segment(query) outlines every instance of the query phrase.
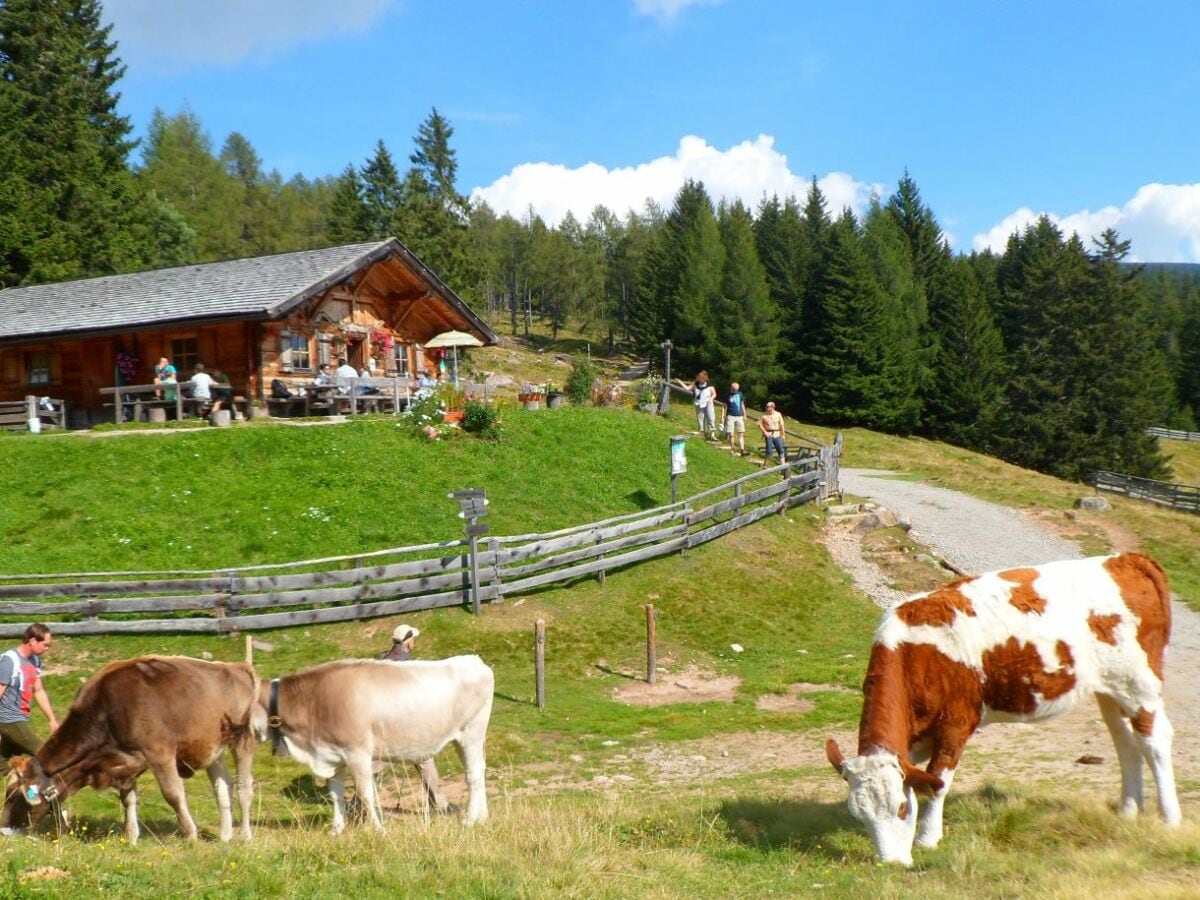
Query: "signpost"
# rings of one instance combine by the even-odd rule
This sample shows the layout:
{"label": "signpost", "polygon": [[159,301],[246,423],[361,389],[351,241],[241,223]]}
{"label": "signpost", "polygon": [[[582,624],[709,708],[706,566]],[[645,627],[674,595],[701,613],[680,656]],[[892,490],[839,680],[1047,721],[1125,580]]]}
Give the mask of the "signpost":
{"label": "signpost", "polygon": [[470,600],[473,613],[478,615],[480,610],[478,559],[478,538],[489,533],[489,526],[486,521],[480,521],[487,516],[488,501],[485,489],[465,489],[448,493],[449,498],[459,500],[460,508],[458,516],[464,520],[464,534],[468,541],[470,577]]}
{"label": "signpost", "polygon": [[675,435],[670,438],[669,450],[670,464],[670,501],[673,505],[677,499],[677,488],[678,476],[687,471],[687,465],[685,445],[687,435]]}
{"label": "signpost", "polygon": [[664,372],[664,378],[662,394],[659,407],[659,412],[662,416],[668,414],[670,410],[671,351],[673,347],[672,342],[668,339],[661,343],[661,347],[665,353]]}

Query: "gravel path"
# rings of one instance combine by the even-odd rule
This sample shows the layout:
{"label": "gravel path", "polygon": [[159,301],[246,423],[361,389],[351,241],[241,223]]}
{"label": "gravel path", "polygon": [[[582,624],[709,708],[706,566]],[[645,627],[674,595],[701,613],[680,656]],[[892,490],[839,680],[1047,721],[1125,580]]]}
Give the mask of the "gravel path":
{"label": "gravel path", "polygon": [[[959,492],[887,476],[897,474],[861,469],[844,469],[840,475],[844,492],[873,499],[890,510],[911,520],[913,537],[968,572],[981,572],[1082,556],[1078,548],[1011,509],[969,497]],[[1100,789],[1112,791],[1119,782],[1111,741],[1092,703],[1081,703],[1074,711],[1043,725],[994,724],[980,730],[970,743],[975,752],[992,752],[991,766],[997,766],[997,756],[1012,771],[1022,771],[1026,760],[1037,759],[1038,777],[1064,776],[1095,784]],[[1200,778],[1200,696],[1193,686],[1200,682],[1200,615],[1177,600],[1172,605],[1172,634],[1166,660],[1165,696],[1167,712],[1175,729],[1174,758],[1177,779]],[[886,587],[886,578],[854,548],[845,546],[852,535],[844,530],[829,530],[830,548],[839,564],[853,575],[856,585],[883,607],[898,601],[897,593]],[[983,785],[987,774],[967,765],[956,785],[971,788]],[[1102,757],[1104,766],[1079,766],[1073,761],[1079,753]],[[1147,773],[1147,809],[1154,808],[1152,783]],[[1181,800],[1192,801],[1198,796],[1196,790],[1180,790]],[[1185,803],[1185,818],[1195,817],[1195,811]]]}
{"label": "gravel path", "polygon": [[975,573],[1081,557],[1081,553],[1075,545],[1029,522],[1014,510],[970,497],[962,493],[909,480],[895,480],[895,473],[865,469],[842,469],[841,486],[846,493],[873,498],[893,512],[906,517],[912,524],[912,534],[919,542],[939,550],[942,556],[966,572]]}

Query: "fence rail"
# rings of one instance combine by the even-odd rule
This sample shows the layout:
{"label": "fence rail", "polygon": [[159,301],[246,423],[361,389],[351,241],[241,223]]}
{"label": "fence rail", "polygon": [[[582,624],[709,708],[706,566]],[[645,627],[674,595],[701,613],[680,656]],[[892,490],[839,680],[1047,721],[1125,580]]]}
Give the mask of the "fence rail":
{"label": "fence rail", "polygon": [[1116,473],[1098,471],[1092,474],[1090,481],[1097,489],[1117,493],[1169,507],[1200,514],[1200,487],[1164,482]]}
{"label": "fence rail", "polygon": [[1146,429],[1146,434],[1162,438],[1194,442],[1200,442],[1200,432],[1195,432],[1169,429],[1157,427],[1151,427]]}
{"label": "fence rail", "polygon": [[486,537],[372,551],[359,554],[209,571],[196,570],[74,573],[0,576],[0,636],[19,636],[33,619],[50,623],[56,633],[70,635],[113,633],[228,633],[371,618],[470,603],[474,595],[483,602],[591,576],[602,580],[608,572],[697,546],[789,508],[837,493],[841,435],[833,446],[800,452],[788,463],[748,475],[676,503],[546,533]]}

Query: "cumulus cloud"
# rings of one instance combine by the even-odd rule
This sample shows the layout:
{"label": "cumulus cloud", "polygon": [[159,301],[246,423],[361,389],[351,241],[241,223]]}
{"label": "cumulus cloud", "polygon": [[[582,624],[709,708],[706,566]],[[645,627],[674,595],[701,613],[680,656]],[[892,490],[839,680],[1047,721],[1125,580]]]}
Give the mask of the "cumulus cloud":
{"label": "cumulus cloud", "polygon": [[[1200,262],[1200,183],[1179,185],[1152,183],[1140,188],[1132,198],[1120,206],[1108,206],[1096,211],[1086,210],[1064,215],[1046,211],[1046,216],[1066,234],[1077,233],[1088,245],[1106,229],[1115,228],[1122,238],[1131,242],[1131,259],[1143,262]],[[1027,227],[1043,214],[1022,206],[991,229],[974,237],[972,245],[975,250],[990,249],[1001,253],[1010,235]]]}
{"label": "cumulus cloud", "polygon": [[[809,179],[792,173],[786,156],[775,149],[773,136],[763,135],[721,151],[698,136],[682,137],[675,155],[660,157],[636,166],[610,169],[593,162],[574,168],[546,162],[521,164],[488,186],[474,188],[471,199],[484,201],[497,212],[523,218],[530,206],[549,224],[557,226],[568,211],[584,222],[594,208],[601,204],[621,216],[630,210],[641,211],[649,198],[668,210],[685,179],[701,180],[713,201],[740,199],[753,210],[764,196],[795,196],[803,201],[809,187]],[[834,218],[847,207],[861,214],[873,193],[884,195],[883,185],[860,182],[845,173],[833,172],[817,180]]]}
{"label": "cumulus cloud", "polygon": [[204,0],[104,0],[104,12],[119,43],[122,58],[145,61],[172,68],[198,64],[231,64],[251,56],[265,56],[305,43],[337,35],[364,31],[399,3],[395,0],[341,0],[337,4],[322,0]]}
{"label": "cumulus cloud", "polygon": [[635,10],[638,14],[655,18],[661,24],[667,24],[671,22],[685,9],[693,6],[704,5],[718,5],[725,0],[633,0]]}

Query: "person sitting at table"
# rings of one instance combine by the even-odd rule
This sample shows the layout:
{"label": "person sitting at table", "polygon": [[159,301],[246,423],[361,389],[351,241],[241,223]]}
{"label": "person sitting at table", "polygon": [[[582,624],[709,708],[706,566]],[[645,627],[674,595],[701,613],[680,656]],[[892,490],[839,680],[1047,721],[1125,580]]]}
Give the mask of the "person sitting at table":
{"label": "person sitting at table", "polygon": [[192,399],[196,400],[201,414],[207,413],[212,405],[212,387],[214,380],[206,371],[203,363],[197,362],[191,379],[192,385]]}
{"label": "person sitting at table", "polygon": [[213,400],[210,412],[220,410],[224,402],[232,401],[233,393],[229,378],[218,365],[212,368],[212,377],[213,383],[212,390]]}
{"label": "person sitting at table", "polygon": [[368,368],[364,367],[359,373],[359,383],[355,392],[360,395],[372,395],[381,393],[380,389],[374,383],[374,375]]}
{"label": "person sitting at table", "polygon": [[339,393],[347,395],[350,391],[350,387],[354,380],[358,378],[358,373],[353,366],[349,365],[345,358],[338,358],[339,365],[334,374],[336,379]]}
{"label": "person sitting at table", "polygon": [[315,386],[329,386],[335,384],[332,372],[332,367],[328,362],[319,364],[318,373],[314,382]]}
{"label": "person sitting at table", "polygon": [[[176,369],[164,355],[154,369],[154,385],[173,385],[177,384]],[[167,388],[156,392],[157,396],[167,400],[174,400],[176,396],[175,389]]]}
{"label": "person sitting at table", "polygon": [[433,377],[431,371],[426,367],[420,374],[417,380],[417,384],[418,388],[435,388],[437,383]]}

